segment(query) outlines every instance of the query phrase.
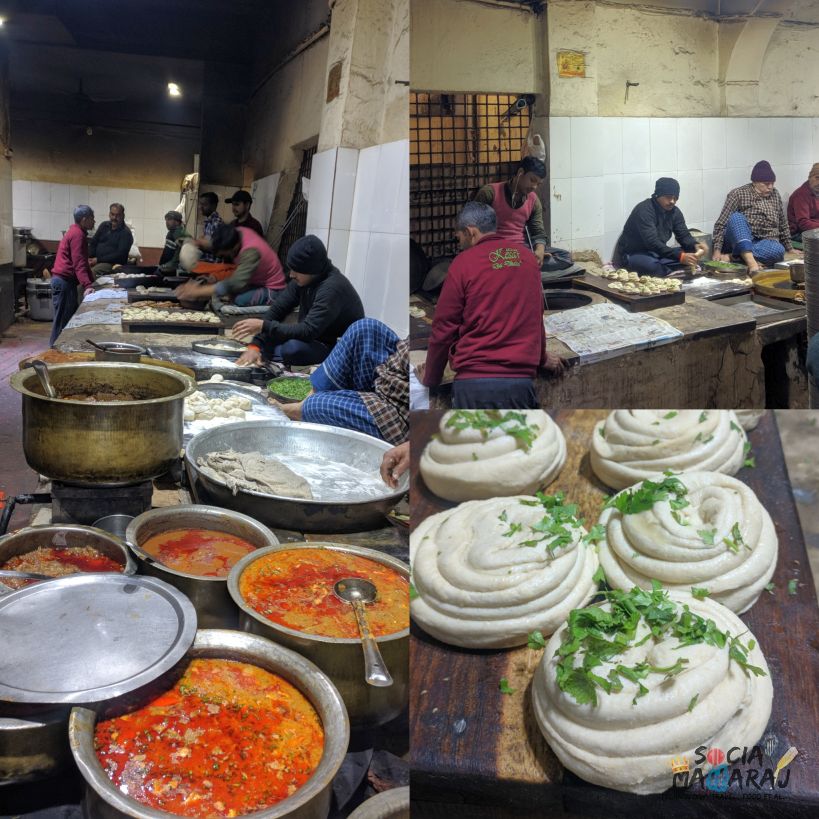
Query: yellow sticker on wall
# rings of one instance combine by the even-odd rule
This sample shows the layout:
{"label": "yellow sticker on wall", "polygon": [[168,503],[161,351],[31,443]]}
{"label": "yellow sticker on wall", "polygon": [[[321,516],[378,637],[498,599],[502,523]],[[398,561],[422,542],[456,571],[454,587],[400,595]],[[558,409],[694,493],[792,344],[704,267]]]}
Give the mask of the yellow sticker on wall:
{"label": "yellow sticker on wall", "polygon": [[585,53],[576,51],[557,51],[557,61],[558,73],[560,77],[585,77]]}

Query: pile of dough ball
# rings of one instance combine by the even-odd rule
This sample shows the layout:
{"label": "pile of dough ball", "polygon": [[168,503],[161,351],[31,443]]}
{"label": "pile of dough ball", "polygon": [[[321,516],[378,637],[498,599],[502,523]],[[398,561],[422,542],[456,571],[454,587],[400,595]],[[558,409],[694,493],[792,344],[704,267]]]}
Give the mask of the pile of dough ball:
{"label": "pile of dough ball", "polygon": [[429,634],[448,644],[470,648],[501,648],[526,644],[528,634],[537,629],[548,636],[564,621],[571,609],[585,605],[596,591],[597,584],[593,577],[599,564],[594,547],[583,542],[587,532],[578,519],[562,524],[571,539],[554,547],[555,535],[531,528],[553,518],[537,497],[520,496],[468,502],[425,519],[411,536],[410,548],[413,582],[417,595],[411,602],[412,620]]}
{"label": "pile of dough ball", "polygon": [[130,307],[122,311],[122,320],[133,322],[139,321],[143,322],[148,321],[154,322],[158,321],[179,322],[179,321],[209,323],[221,323],[221,319],[213,313],[202,311],[186,311],[179,309],[169,310],[152,307],[138,308]]}
{"label": "pile of dough ball", "polygon": [[[621,664],[631,668],[643,662],[662,670],[650,672],[638,682],[619,676],[623,686],[608,693],[595,686],[597,702],[580,703],[557,683],[558,650],[566,637],[567,623],[550,638],[532,682],[532,703],[539,728],[562,764],[586,781],[612,789],[639,794],[661,793],[673,785],[670,760],[684,757],[693,773],[697,747],[752,747],[762,737],[771,714],[773,691],[769,669],[757,641],[740,619],[726,607],[708,599],[700,600],[670,592],[678,617],[684,602],[695,615],[713,622],[720,631],[740,639],[749,663],[764,672],[758,677],[729,656],[730,640],[722,647],[703,642],[683,647],[669,631],[659,638],[653,637],[642,615],[635,636],[627,650],[595,666],[594,673],[603,680]],[[662,669],[676,664],[678,660],[686,661],[681,671],[667,677]],[[576,669],[584,656],[582,647],[571,663]],[[704,775],[713,766],[705,762],[700,767]],[[609,602],[598,607],[609,611]],[[639,684],[648,689],[642,696]]]}
{"label": "pile of dough ball", "polygon": [[733,476],[742,467],[746,452],[747,438],[733,410],[615,410],[595,426],[590,451],[591,469],[604,484],[616,489],[622,489],[667,470],[677,473],[697,471],[718,472]]}
{"label": "pile of dough ball", "polygon": [[681,279],[644,276],[640,276],[635,272],[622,268],[617,270],[605,271],[602,276],[613,281],[608,285],[609,289],[633,295],[649,295],[678,292],[682,286]]}
{"label": "pile of dough ball", "polygon": [[[774,573],[778,552],[776,532],[770,516],[749,487],[735,478],[716,472],[682,474],[674,478],[688,491],[679,495],[671,494],[645,511],[624,514],[613,506],[604,509],[599,521],[605,532],[598,544],[599,558],[610,587],[627,591],[636,586],[650,590],[652,578],[660,581],[664,588],[687,592],[693,587],[707,590],[711,597],[737,613],[745,612],[754,604]],[[625,492],[635,491],[644,486],[641,482]]]}
{"label": "pile of dough ball", "polygon": [[[557,477],[566,460],[566,444],[563,434],[548,414],[542,410],[488,411],[459,410],[445,413],[441,420],[438,433],[423,450],[420,461],[420,472],[428,488],[438,496],[451,501],[461,501],[533,493],[549,484]],[[492,429],[480,428],[478,419],[475,427],[455,428],[468,423],[471,416],[487,418],[487,414],[496,419],[509,418]],[[531,436],[531,445],[526,445],[518,434],[525,426]]]}
{"label": "pile of dough ball", "polygon": [[210,398],[204,392],[198,391],[184,400],[184,421],[205,420],[210,420],[218,418],[233,419],[244,419],[247,411],[251,410],[252,402],[247,397],[233,396],[225,399],[217,398]]}

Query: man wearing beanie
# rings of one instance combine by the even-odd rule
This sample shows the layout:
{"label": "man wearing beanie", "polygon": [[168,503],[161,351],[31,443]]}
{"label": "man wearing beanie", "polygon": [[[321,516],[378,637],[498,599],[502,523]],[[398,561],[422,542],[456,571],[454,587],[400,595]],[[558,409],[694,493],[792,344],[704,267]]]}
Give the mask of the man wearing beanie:
{"label": "man wearing beanie", "polygon": [[[257,364],[264,358],[299,366],[322,363],[340,337],[352,323],[364,317],[363,305],[353,285],[332,263],[323,244],[316,236],[308,235],[297,240],[288,251],[287,264],[290,270],[291,280],[277,296],[263,319],[245,319],[233,326],[233,337],[253,336],[252,342],[237,362],[238,365]],[[296,323],[285,323],[286,317],[298,306],[298,317]]]}
{"label": "man wearing beanie", "polygon": [[807,181],[791,194],[787,208],[788,222],[792,240],[801,242],[803,232],[819,228],[819,163],[815,163],[812,167]]}
{"label": "man wearing beanie", "polygon": [[770,163],[763,160],[756,163],[751,172],[751,182],[730,191],[713,230],[713,258],[720,261],[731,261],[732,257],[740,259],[747,265],[749,274],[757,272],[762,265],[771,266],[783,260],[785,253],[793,251],[788,224],[781,196],[774,186],[776,178]]}
{"label": "man wearing beanie", "polygon": [[190,235],[183,228],[181,213],[175,210],[170,210],[164,215],[167,231],[164,248],[159,260],[158,271],[164,274],[173,275],[179,266],[179,258],[182,240]]}
{"label": "man wearing beanie", "polygon": [[[664,177],[657,179],[652,197],[641,202],[635,206],[627,220],[615,248],[613,259],[615,265],[643,275],[665,276],[682,265],[696,265],[698,260],[696,253],[698,246],[687,227],[683,214],[676,205],[680,192],[680,185],[676,179]],[[673,234],[680,247],[669,247],[667,243]]]}

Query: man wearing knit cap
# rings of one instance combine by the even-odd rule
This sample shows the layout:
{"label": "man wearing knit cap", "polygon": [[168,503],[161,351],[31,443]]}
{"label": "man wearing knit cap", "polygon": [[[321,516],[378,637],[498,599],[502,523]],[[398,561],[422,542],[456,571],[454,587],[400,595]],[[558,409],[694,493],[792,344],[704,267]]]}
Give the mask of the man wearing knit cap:
{"label": "man wearing knit cap", "polygon": [[763,160],[756,163],[751,172],[751,182],[730,191],[713,230],[713,258],[720,261],[731,261],[732,257],[742,260],[747,266],[750,275],[761,269],[761,265],[772,266],[783,259],[786,253],[793,251],[788,224],[781,196],[774,186],[776,178],[770,163]]}
{"label": "man wearing knit cap", "polygon": [[803,232],[819,228],[819,163],[815,163],[812,167],[807,181],[791,194],[787,211],[789,227],[793,241],[801,241]]}
{"label": "man wearing knit cap", "polygon": [[182,240],[189,236],[182,224],[182,214],[175,210],[171,210],[165,213],[165,220],[167,232],[164,247],[159,260],[158,269],[160,273],[171,275],[175,273],[179,265],[179,258]]}
{"label": "man wearing knit cap", "polygon": [[[352,323],[364,317],[363,305],[353,285],[332,263],[323,244],[316,236],[308,235],[297,240],[288,251],[287,264],[290,270],[291,280],[277,296],[263,319],[245,319],[233,326],[233,337],[253,336],[252,342],[237,361],[237,365],[258,364],[264,358],[299,366],[322,363],[340,337]],[[296,323],[285,323],[286,317],[298,306],[298,316]]]}
{"label": "man wearing knit cap", "polygon": [[[613,259],[615,265],[643,275],[664,276],[684,265],[693,266],[699,261],[696,252],[699,248],[688,228],[682,213],[676,205],[680,194],[680,186],[677,180],[669,177],[657,178],[653,195],[635,206],[627,220],[615,248]],[[669,247],[667,243],[673,234],[680,247]]]}

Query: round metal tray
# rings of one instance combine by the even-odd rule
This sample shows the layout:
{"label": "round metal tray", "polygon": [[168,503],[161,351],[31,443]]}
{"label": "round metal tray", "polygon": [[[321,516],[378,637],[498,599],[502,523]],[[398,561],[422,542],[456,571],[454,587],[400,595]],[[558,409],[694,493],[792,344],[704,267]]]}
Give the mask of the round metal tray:
{"label": "round metal tray", "polygon": [[[232,359],[237,359],[246,351],[246,345],[221,337],[214,337],[196,341],[192,343],[192,349],[197,352],[216,357]],[[207,344],[218,343],[224,345],[235,345],[233,350],[219,350],[208,347]]]}
{"label": "round metal tray", "polygon": [[14,702],[60,704],[96,702],[130,692],[155,679],[175,664],[188,650],[196,635],[197,621],[193,604],[174,587],[153,577],[97,574],[75,575],[30,586],[0,598],[0,631],[3,635],[3,648],[0,654],[0,699]]}

